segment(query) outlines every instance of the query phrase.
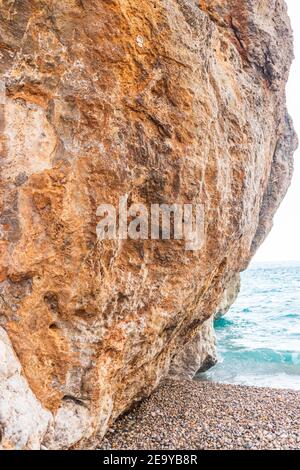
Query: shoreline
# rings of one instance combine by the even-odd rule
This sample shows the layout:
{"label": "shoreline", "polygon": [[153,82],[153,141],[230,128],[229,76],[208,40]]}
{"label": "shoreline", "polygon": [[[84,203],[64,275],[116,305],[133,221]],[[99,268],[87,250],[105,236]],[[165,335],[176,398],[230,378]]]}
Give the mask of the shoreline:
{"label": "shoreline", "polygon": [[102,440],[93,438],[90,448],[101,450],[182,450],[283,449],[300,449],[300,391],[284,389],[261,388],[237,385],[231,385],[209,382],[167,380],[150,396],[116,421]]}

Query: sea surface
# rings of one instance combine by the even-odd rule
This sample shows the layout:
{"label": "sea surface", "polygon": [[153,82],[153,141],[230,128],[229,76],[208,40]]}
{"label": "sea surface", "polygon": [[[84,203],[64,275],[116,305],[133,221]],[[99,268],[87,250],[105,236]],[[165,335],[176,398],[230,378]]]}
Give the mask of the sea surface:
{"label": "sea surface", "polygon": [[300,262],[298,263],[271,263],[265,264],[253,263],[247,271],[242,274],[242,288],[238,300],[226,315],[215,322],[220,362],[208,372],[199,375],[197,379],[217,382],[294,389],[300,390]]}

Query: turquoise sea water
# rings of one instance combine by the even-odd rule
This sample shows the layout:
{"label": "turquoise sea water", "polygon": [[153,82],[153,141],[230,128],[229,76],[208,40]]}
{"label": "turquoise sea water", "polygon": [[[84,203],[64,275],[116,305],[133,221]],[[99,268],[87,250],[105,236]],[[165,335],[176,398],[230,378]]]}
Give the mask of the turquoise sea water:
{"label": "turquoise sea water", "polygon": [[200,375],[200,379],[218,382],[285,388],[300,389],[300,263],[269,264],[253,264],[242,276],[242,289],[238,300],[226,316],[215,322],[217,336],[220,361],[215,367],[206,373]]}

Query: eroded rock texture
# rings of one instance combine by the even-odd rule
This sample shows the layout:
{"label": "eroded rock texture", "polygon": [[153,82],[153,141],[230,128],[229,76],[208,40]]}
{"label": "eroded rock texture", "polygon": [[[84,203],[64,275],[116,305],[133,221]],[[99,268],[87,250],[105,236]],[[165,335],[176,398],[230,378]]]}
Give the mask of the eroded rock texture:
{"label": "eroded rock texture", "polygon": [[180,352],[173,357],[169,371],[169,378],[177,380],[192,380],[195,376],[197,372],[205,372],[215,365],[218,361],[216,338],[214,327],[214,318],[213,316],[202,324],[201,328],[196,332],[194,336],[184,347]]}
{"label": "eroded rock texture", "polygon": [[215,315],[215,320],[225,315],[229,310],[236,300],[240,292],[241,282],[240,273],[235,273],[229,281],[224,291],[223,296],[220,303],[217,308]]}
{"label": "eroded rock texture", "polygon": [[[292,57],[292,37],[283,0],[200,0],[53,0],[1,0],[0,5],[0,149],[1,165],[0,318],[6,354],[12,359],[10,372],[1,364],[5,382],[13,375],[18,383],[14,402],[9,387],[1,386],[0,422],[2,447],[32,448],[41,443],[50,448],[69,447],[98,431],[103,434],[111,422],[134,402],[151,393],[168,370],[171,360],[215,312],[227,283],[234,273],[246,268],[251,257],[270,229],[272,217],[289,184],[296,141],[285,107],[285,86]],[[104,203],[117,204],[120,195],[128,194],[130,203],[201,203],[205,205],[205,237],[203,250],[195,252],[185,251],[185,243],[180,241],[108,241],[96,243],[97,205]],[[25,408],[30,401],[40,419],[39,429],[26,423],[27,434],[18,435],[23,415],[17,412],[21,399]],[[11,410],[8,415],[5,410],[6,402]]]}
{"label": "eroded rock texture", "polygon": [[221,301],[216,309],[216,313],[203,323],[195,334],[178,353],[174,355],[169,372],[169,377],[176,380],[181,379],[193,379],[197,373],[201,373],[206,371],[213,367],[218,361],[217,345],[214,327],[214,320],[219,318],[227,313],[236,300],[240,291],[240,273],[234,273],[227,283],[222,296]]}

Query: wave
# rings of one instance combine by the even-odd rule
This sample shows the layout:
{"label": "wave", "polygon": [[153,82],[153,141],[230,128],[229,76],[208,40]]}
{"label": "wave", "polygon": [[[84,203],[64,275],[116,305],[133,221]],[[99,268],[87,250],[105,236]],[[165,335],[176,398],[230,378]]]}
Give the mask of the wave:
{"label": "wave", "polygon": [[259,349],[251,349],[231,351],[221,352],[223,359],[237,361],[245,362],[266,363],[284,364],[300,366],[300,353],[293,351],[286,351],[276,350],[265,348],[261,348]]}
{"label": "wave", "polygon": [[286,387],[300,389],[300,263],[292,266],[275,264],[266,266],[251,266],[249,270],[242,274],[242,288],[241,293],[236,303],[225,317],[216,320],[215,325],[221,362],[210,371],[203,375],[202,379],[232,383],[241,383],[251,385],[267,385],[282,388]]}

